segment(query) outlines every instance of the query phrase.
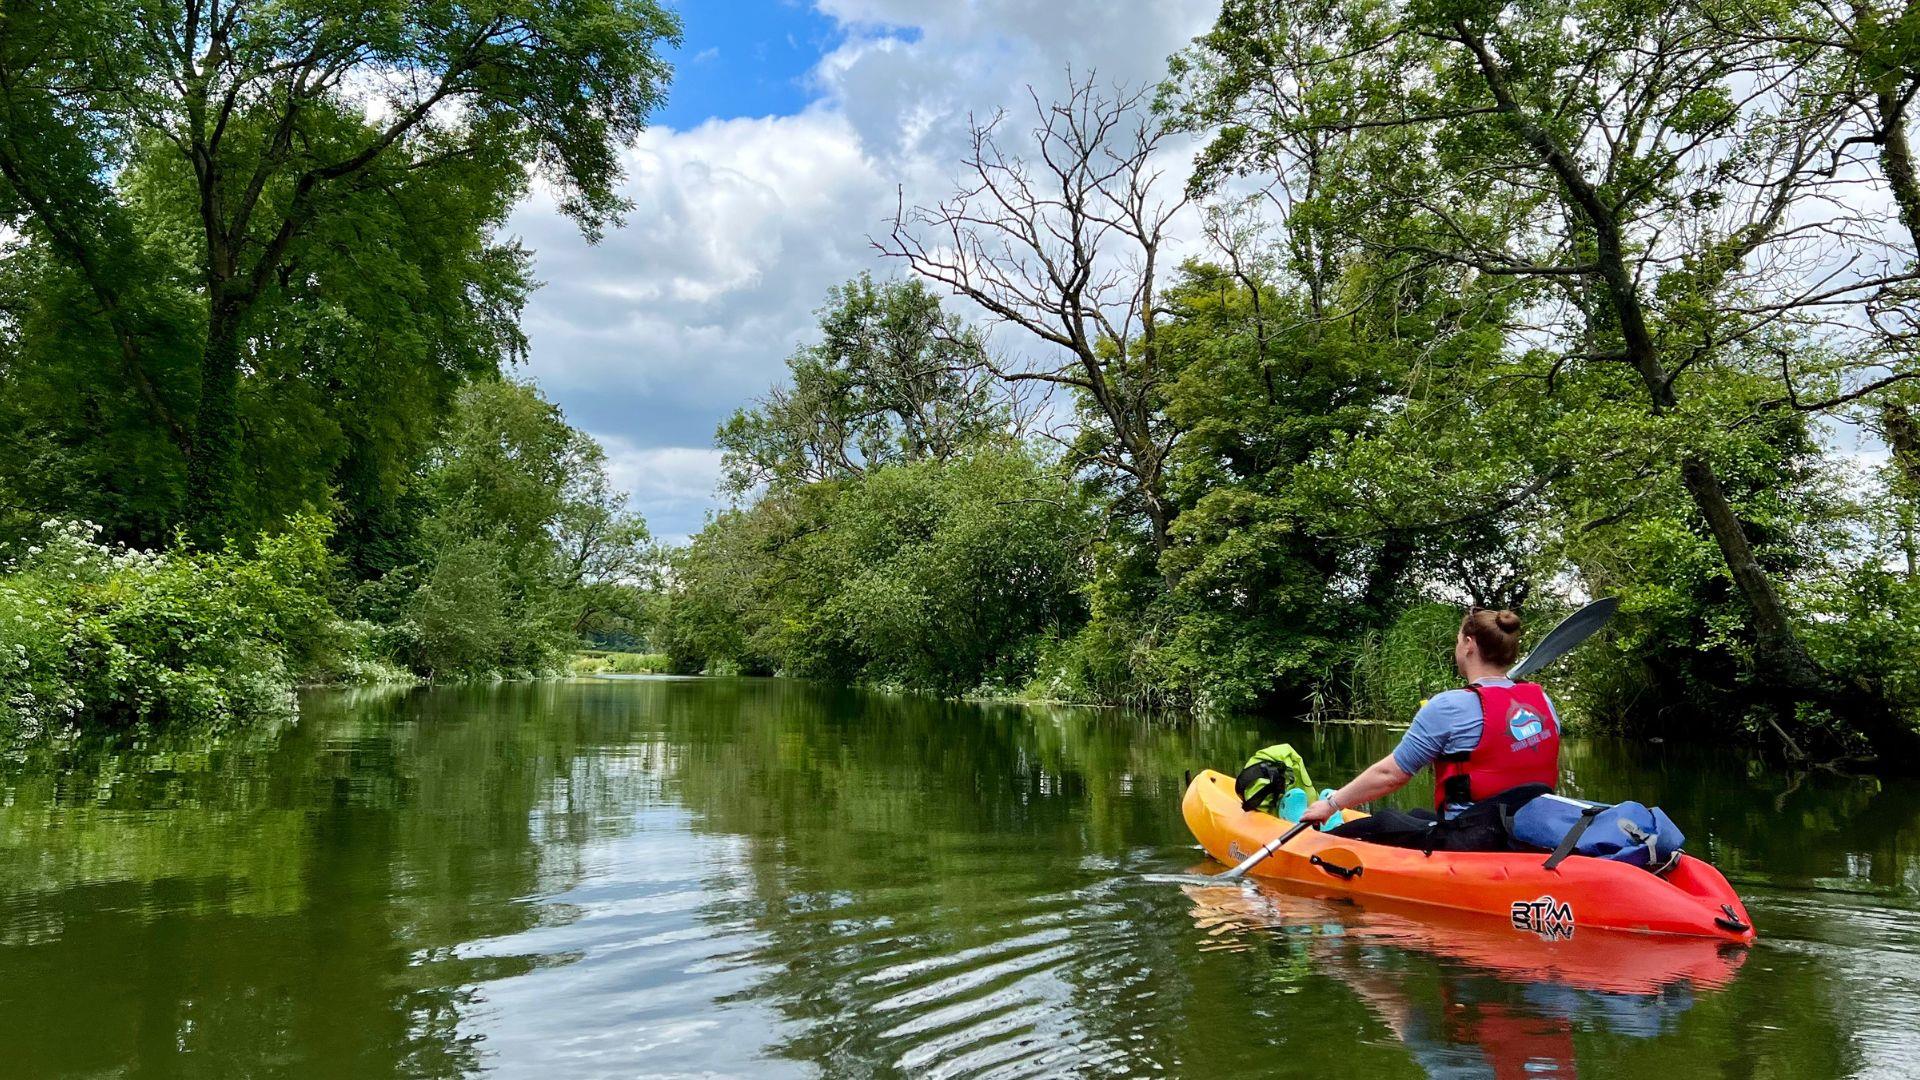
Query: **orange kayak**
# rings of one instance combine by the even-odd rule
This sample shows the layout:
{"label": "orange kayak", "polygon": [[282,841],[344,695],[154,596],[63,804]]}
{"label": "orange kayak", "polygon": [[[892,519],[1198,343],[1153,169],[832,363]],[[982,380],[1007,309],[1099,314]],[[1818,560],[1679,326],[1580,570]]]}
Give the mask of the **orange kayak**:
{"label": "orange kayak", "polygon": [[[1661,876],[1627,864],[1574,855],[1549,871],[1542,854],[1420,851],[1356,841],[1309,830],[1255,866],[1249,876],[1302,883],[1319,891],[1361,898],[1372,897],[1484,914],[1504,919],[1513,932],[1550,941],[1573,939],[1580,930],[1600,930],[1701,937],[1745,945],[1755,937],[1746,909],[1723,876],[1710,865],[1685,854]],[[1207,854],[1228,865],[1236,864],[1285,831],[1292,823],[1267,813],[1242,811],[1231,777],[1207,769],[1194,778],[1183,800],[1183,816]]]}

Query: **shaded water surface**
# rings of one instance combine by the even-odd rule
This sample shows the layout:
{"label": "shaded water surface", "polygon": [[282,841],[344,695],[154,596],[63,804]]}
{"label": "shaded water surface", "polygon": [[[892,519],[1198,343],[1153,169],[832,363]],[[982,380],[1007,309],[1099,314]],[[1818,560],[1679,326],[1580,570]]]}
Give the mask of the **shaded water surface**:
{"label": "shaded water surface", "polygon": [[1237,763],[1253,746],[1287,737],[1328,777],[1346,773],[1389,747],[1393,731],[1138,719],[1102,712],[943,704],[763,680],[610,680],[307,697],[299,725],[220,740],[186,738],[10,765],[0,778],[0,1067],[5,1077],[992,1075],[1810,1077],[1920,1073],[1920,801],[1912,787],[1820,774],[1794,781],[1723,753],[1570,740],[1566,760],[1574,791],[1662,803],[1743,894],[1763,936],[1751,953],[1587,934],[1557,950],[1490,920],[1420,918],[1268,888],[1212,886],[1183,876],[1204,863],[1178,815],[1183,771]]}

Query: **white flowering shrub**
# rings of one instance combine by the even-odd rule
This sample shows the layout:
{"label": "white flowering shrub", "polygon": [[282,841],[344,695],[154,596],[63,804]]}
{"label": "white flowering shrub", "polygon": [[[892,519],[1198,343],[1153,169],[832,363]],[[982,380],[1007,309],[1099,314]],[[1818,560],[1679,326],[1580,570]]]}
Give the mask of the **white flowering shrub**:
{"label": "white flowering shrub", "polygon": [[153,553],[102,545],[91,521],[51,520],[17,558],[0,566],[0,742],[40,739],[68,729],[187,721],[223,725],[245,717],[288,711],[296,679],[325,665],[341,651],[342,629],[325,597],[332,564],[326,546],[329,524],[318,516],[292,518],[285,533],[263,537],[249,555],[233,547],[210,553],[175,550]]}

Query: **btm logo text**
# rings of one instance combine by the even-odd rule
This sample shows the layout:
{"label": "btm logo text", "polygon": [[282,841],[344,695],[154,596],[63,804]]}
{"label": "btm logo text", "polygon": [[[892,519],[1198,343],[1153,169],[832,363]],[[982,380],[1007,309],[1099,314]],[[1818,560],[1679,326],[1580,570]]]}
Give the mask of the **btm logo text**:
{"label": "btm logo text", "polygon": [[1549,894],[1533,900],[1513,901],[1510,911],[1511,923],[1514,929],[1535,934],[1546,940],[1564,940],[1574,937],[1575,921],[1570,903],[1558,901]]}

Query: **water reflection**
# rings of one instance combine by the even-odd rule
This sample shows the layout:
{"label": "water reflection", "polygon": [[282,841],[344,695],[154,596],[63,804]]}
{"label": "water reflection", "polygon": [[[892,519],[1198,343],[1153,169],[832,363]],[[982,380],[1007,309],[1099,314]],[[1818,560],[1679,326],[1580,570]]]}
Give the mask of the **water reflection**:
{"label": "water reflection", "polygon": [[1513,933],[1485,920],[1448,912],[1398,911],[1303,895],[1264,882],[1260,885],[1186,885],[1195,924],[1221,947],[1250,951],[1262,935],[1282,935],[1312,970],[1338,979],[1380,1019],[1429,1076],[1578,1076],[1575,1029],[1584,1026],[1636,1040],[1671,1034],[1700,995],[1728,986],[1749,952],[1703,939],[1657,939],[1594,932],[1555,942]]}
{"label": "water reflection", "polygon": [[1311,1074],[1399,1076],[1552,1067],[1604,1076],[1819,1075],[1911,1071],[1920,1008],[1920,931],[1914,930],[1920,813],[1911,792],[1825,775],[1794,786],[1728,756],[1570,741],[1572,783],[1593,795],[1631,791],[1671,809],[1746,896],[1765,937],[1752,954],[1607,948],[1603,934],[1545,954],[1521,938],[1271,890],[1183,889],[1158,879],[1190,870],[1197,856],[1178,814],[1183,774],[1284,736],[1337,774],[1379,756],[1392,733],[1371,729],[1275,730],[1249,722],[1199,724],[1097,712],[947,704],[762,680],[586,682],[309,698],[298,726],[228,738],[182,736],[19,763],[0,776],[0,1053],[5,1076],[407,1076]]}

